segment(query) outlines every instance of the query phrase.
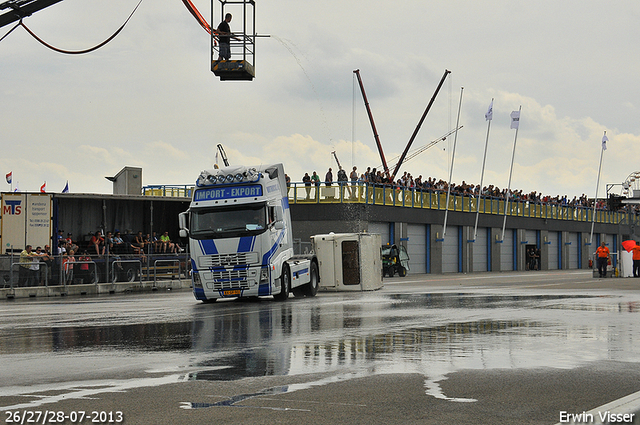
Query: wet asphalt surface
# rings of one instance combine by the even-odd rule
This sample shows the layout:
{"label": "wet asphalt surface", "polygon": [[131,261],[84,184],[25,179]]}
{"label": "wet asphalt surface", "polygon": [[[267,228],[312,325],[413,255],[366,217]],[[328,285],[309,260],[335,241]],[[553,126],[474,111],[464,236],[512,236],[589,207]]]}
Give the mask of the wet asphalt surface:
{"label": "wet asphalt surface", "polygon": [[[358,293],[319,293],[317,297],[276,302],[270,299],[198,303],[189,291],[0,301],[0,412],[5,423],[10,423],[15,412],[86,412],[86,418],[65,423],[188,424],[213,423],[261,424],[265,423],[434,424],[557,424],[562,412],[582,413],[640,391],[640,279],[594,279],[585,271],[543,272],[457,275],[423,275],[386,279],[381,291]],[[122,420],[109,414],[122,411]]]}

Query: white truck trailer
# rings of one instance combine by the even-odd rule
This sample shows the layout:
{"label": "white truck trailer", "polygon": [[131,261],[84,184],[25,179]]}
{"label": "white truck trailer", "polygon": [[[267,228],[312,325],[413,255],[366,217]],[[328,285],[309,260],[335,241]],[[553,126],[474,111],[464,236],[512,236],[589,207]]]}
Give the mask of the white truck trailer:
{"label": "white truck trailer", "polygon": [[291,292],[296,296],[316,296],[320,279],[318,261],[315,255],[293,256],[292,226],[283,164],[274,164],[263,166],[231,166],[203,171],[197,179],[189,209],[179,216],[181,237],[189,237],[189,250],[191,257],[193,291],[195,298],[204,302],[213,302],[220,298],[266,296],[272,295],[279,300],[286,300]]}

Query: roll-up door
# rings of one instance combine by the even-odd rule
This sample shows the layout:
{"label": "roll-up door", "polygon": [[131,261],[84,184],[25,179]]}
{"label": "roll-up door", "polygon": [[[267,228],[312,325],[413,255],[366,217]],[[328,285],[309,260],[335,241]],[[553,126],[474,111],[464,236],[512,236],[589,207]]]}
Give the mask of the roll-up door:
{"label": "roll-up door", "polygon": [[381,239],[382,245],[385,245],[390,242],[389,223],[385,222],[370,222],[368,225],[368,232],[374,234],[381,234]]}
{"label": "roll-up door", "polygon": [[443,261],[442,268],[443,272],[458,272],[459,270],[458,264],[459,254],[458,247],[459,243],[458,238],[459,228],[456,226],[451,226],[446,228],[446,235],[443,242],[443,254],[442,252]]}
{"label": "roll-up door", "polygon": [[513,233],[514,233],[512,229],[505,229],[504,239],[501,248],[500,262],[501,266],[500,271],[514,271],[514,242]]}
{"label": "roll-up door", "polygon": [[478,228],[473,249],[473,272],[488,271],[488,228]]}
{"label": "roll-up door", "polygon": [[558,243],[559,241],[558,232],[548,232],[548,247],[549,245],[548,254],[548,262],[550,270],[555,270],[559,269],[559,263],[558,259],[559,255]]}
{"label": "roll-up door", "polygon": [[578,233],[574,232],[570,232],[568,235],[568,240],[564,243],[568,243],[569,261],[569,269],[578,269],[579,253],[579,242]]}
{"label": "roll-up door", "polygon": [[426,224],[408,224],[407,229],[408,241],[407,246],[408,250],[408,254],[410,258],[409,263],[410,267],[409,268],[411,273],[426,273]]}

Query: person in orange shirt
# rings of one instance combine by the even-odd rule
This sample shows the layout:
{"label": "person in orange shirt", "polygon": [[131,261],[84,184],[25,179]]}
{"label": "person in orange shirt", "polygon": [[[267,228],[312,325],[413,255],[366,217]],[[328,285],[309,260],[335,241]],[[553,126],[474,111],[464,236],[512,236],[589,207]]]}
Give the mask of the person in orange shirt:
{"label": "person in orange shirt", "polygon": [[640,243],[636,241],[636,245],[632,248],[633,270],[633,276],[636,277],[640,277]]}
{"label": "person in orange shirt", "polygon": [[599,274],[601,278],[606,277],[606,273],[607,265],[609,257],[609,250],[604,241],[603,240],[600,247],[598,247],[596,251],[597,263]]}

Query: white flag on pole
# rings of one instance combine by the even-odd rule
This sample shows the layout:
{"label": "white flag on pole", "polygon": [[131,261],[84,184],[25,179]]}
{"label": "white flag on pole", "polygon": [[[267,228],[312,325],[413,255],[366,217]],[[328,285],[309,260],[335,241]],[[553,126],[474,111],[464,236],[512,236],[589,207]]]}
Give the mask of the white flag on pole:
{"label": "white flag on pole", "polygon": [[513,129],[518,129],[519,127],[520,111],[513,111],[510,116],[511,116],[511,123],[510,128]]}
{"label": "white flag on pole", "polygon": [[488,110],[485,114],[485,119],[488,121],[492,120],[493,108],[493,100],[492,100],[489,106]]}
{"label": "white flag on pole", "polygon": [[602,139],[602,149],[604,150],[608,149],[607,148],[606,142],[609,140],[605,133]]}

